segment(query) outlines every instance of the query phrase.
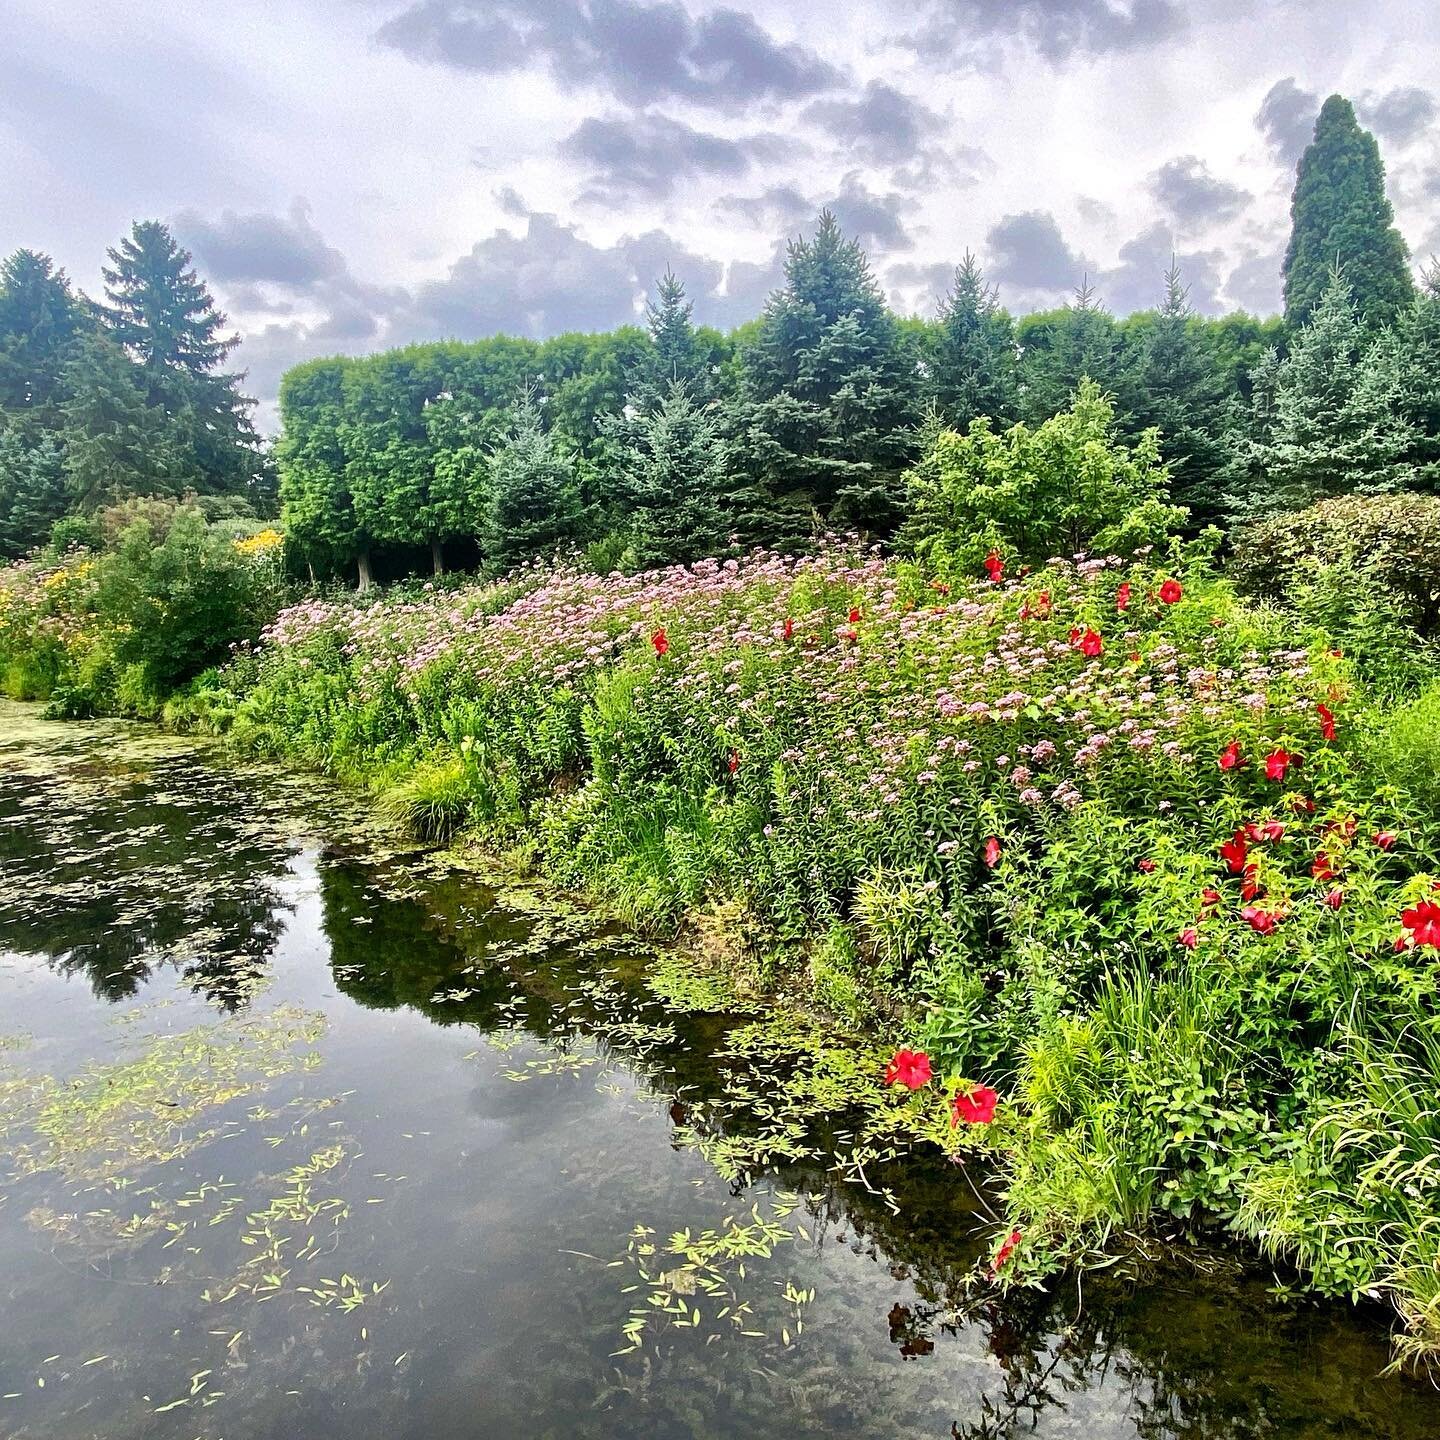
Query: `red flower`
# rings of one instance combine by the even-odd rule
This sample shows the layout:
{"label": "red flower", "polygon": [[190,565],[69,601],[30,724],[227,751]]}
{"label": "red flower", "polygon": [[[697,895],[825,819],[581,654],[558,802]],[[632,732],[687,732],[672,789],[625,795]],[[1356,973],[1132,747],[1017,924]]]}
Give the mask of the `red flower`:
{"label": "red flower", "polygon": [[1202,893],[1202,908],[1213,908],[1221,902],[1222,897],[1219,891],[1213,888],[1207,887]]}
{"label": "red flower", "polygon": [[1002,851],[1001,843],[996,837],[992,836],[986,840],[983,855],[985,864],[992,869],[999,863]]}
{"label": "red flower", "polygon": [[1241,916],[1251,927],[1254,931],[1260,934],[1269,934],[1273,932],[1280,918],[1276,912],[1253,906],[1247,905],[1241,911]]}
{"label": "red flower", "polygon": [[1248,847],[1245,834],[1242,829],[1237,829],[1232,839],[1220,846],[1220,855],[1226,862],[1229,873],[1237,875],[1245,871],[1248,854]]}
{"label": "red flower", "polygon": [[1188,950],[1195,950],[1199,942],[1199,933],[1197,928],[1192,925],[1182,930],[1178,937],[1179,943]]}
{"label": "red flower", "polygon": [[1079,638],[1078,647],[1083,655],[1089,658],[1095,658],[1103,652],[1103,641],[1101,635],[1091,628],[1087,628]]}
{"label": "red flower", "polygon": [[1179,582],[1173,579],[1169,579],[1162,583],[1158,593],[1160,601],[1167,605],[1172,605],[1178,602],[1183,596],[1183,588]]}
{"label": "red flower", "polygon": [[658,656],[663,656],[668,652],[669,643],[664,626],[658,628],[652,633],[651,642]]}
{"label": "red flower", "polygon": [[1316,809],[1315,801],[1310,797],[1295,793],[1288,796],[1286,802],[1293,813],[1302,813],[1313,814]]}
{"label": "red flower", "polygon": [[1238,741],[1232,741],[1221,752],[1218,763],[1221,771],[1228,771],[1242,766],[1245,762],[1240,753],[1240,745]]}
{"label": "red flower", "polygon": [[1316,710],[1320,721],[1322,738],[1326,741],[1334,741],[1336,734],[1336,725],[1334,715],[1323,702],[1317,703]]}
{"label": "red flower", "polygon": [[1072,627],[1069,632],[1069,641],[1073,647],[1080,639],[1083,632],[1077,627]]}
{"label": "red flower", "polygon": [[1264,823],[1259,829],[1260,838],[1269,842],[1277,842],[1282,839],[1286,831],[1286,826],[1281,822],[1272,820]]}
{"label": "red flower", "polygon": [[1131,596],[1131,586],[1129,582],[1124,582],[1119,587],[1116,594],[1116,606],[1117,612],[1123,612],[1127,610],[1130,604]]}
{"label": "red flower", "polygon": [[843,637],[848,644],[853,646],[858,643],[858,630],[853,624],[843,631]]}
{"label": "red flower", "polygon": [[1374,834],[1373,841],[1382,851],[1389,851],[1397,842],[1398,836],[1395,832],[1381,831]]}
{"label": "red flower", "polygon": [[1257,880],[1258,866],[1252,862],[1245,867],[1241,892],[1242,902],[1249,902],[1262,893],[1262,887]]}
{"label": "red flower", "polygon": [[861,610],[857,607],[852,607],[849,612],[848,617],[849,623],[853,625],[858,623],[861,618]]}
{"label": "red flower", "polygon": [[1440,903],[1426,899],[1402,914],[1402,926],[1411,933],[1412,944],[1440,949]]}
{"label": "red flower", "polygon": [[1266,771],[1267,779],[1277,782],[1284,782],[1289,766],[1295,762],[1296,757],[1282,747],[1278,747],[1266,757]]}
{"label": "red flower", "polygon": [[885,1071],[885,1085],[892,1086],[898,1083],[913,1091],[923,1087],[932,1077],[931,1062],[926,1052],[902,1048],[896,1051]]}
{"label": "red flower", "polygon": [[1322,852],[1316,856],[1311,865],[1310,872],[1313,878],[1324,881],[1335,878],[1336,873],[1331,862],[1331,857]]}
{"label": "red flower", "polygon": [[998,1274],[1020,1242],[1023,1233],[1018,1229],[1014,1229],[1007,1236],[998,1249],[992,1262],[991,1270],[993,1276]]}
{"label": "red flower", "polygon": [[994,583],[998,583],[1002,580],[1004,571],[1004,564],[996,550],[991,549],[985,558],[984,565],[990,580]]}
{"label": "red flower", "polygon": [[1153,859],[1147,858],[1137,861],[1137,867],[1140,872],[1147,874],[1153,873],[1156,868],[1156,863]]}
{"label": "red flower", "polygon": [[1343,905],[1345,897],[1343,891],[1338,886],[1330,890],[1324,898],[1324,904],[1333,911],[1338,910]]}
{"label": "red flower", "polygon": [[980,1084],[967,1093],[957,1094],[951,1100],[951,1127],[955,1128],[961,1122],[969,1124],[989,1124],[993,1121],[999,1094],[991,1087]]}
{"label": "red flower", "polygon": [[784,622],[783,631],[783,638],[788,641],[792,638],[795,626],[793,618],[787,617]]}
{"label": "red flower", "polygon": [[727,770],[732,776],[737,772],[740,764],[740,759],[738,753],[734,748],[730,750],[727,760]]}

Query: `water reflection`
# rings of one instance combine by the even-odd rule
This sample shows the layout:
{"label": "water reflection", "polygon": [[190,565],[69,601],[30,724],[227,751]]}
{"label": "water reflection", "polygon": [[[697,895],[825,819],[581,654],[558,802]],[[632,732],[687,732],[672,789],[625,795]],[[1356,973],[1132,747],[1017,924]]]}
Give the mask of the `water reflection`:
{"label": "water reflection", "polygon": [[[739,1017],[667,1009],[645,985],[645,948],[579,914],[527,912],[470,878],[358,848],[344,813],[299,803],[282,776],[213,768],[180,747],[128,748],[127,732],[105,727],[47,728],[0,708],[0,1032],[30,1031],[32,1048],[0,1052],[0,1072],[54,1078],[55,1097],[86,1062],[109,1067],[156,1038],[206,1051],[213,1107],[189,1123],[184,1154],[157,1153],[118,1186],[24,1161],[37,1101],[0,1077],[0,1132],[17,1175],[0,1183],[0,1433],[31,1436],[466,1437],[909,1435],[974,1440],[1043,1436],[1231,1440],[1348,1436],[1411,1440],[1440,1433],[1440,1400],[1417,1384],[1376,1378],[1386,1359],[1382,1318],[1328,1306],[1279,1308],[1259,1277],[1240,1272],[1101,1275],[1003,1298],[977,1277],[985,1188],[936,1156],[910,1156],[853,1185],[823,1158],[743,1167],[726,1182],[695,1151],[755,1124],[729,1096],[736,1064],[723,1053]],[[724,1273],[755,1319],[739,1329],[692,1297],[700,1322],[657,1326],[621,1355],[635,1226],[647,1226],[662,1253],[670,1235],[774,1214],[794,1195],[786,1241]],[[287,1008],[312,1019],[313,1048],[270,1058],[261,1080],[215,1065],[226,1037]],[[133,1126],[191,1098],[189,1086],[153,1065]],[[811,1138],[821,1157],[838,1143],[839,1121]],[[247,1233],[275,1258],[249,1266]],[[785,1301],[783,1285],[816,1295],[799,1308]],[[348,1311],[343,1280],[368,1289]]]}

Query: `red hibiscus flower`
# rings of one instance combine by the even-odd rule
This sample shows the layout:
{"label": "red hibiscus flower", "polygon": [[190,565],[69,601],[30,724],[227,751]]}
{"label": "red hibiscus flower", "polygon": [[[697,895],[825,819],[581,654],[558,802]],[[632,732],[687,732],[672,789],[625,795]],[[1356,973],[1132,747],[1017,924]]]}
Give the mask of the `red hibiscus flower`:
{"label": "red hibiscus flower", "polygon": [[1331,857],[1322,852],[1316,856],[1311,865],[1310,872],[1313,878],[1323,881],[1334,879],[1336,873],[1333,867]]}
{"label": "red hibiscus flower", "polygon": [[1266,757],[1266,775],[1269,780],[1277,782],[1283,782],[1289,768],[1296,758],[1282,747],[1278,747]]}
{"label": "red hibiscus flower", "polygon": [[1153,873],[1156,868],[1156,863],[1153,859],[1147,858],[1137,861],[1137,867],[1140,872],[1147,874]]}
{"label": "red hibiscus flower", "polygon": [[1374,834],[1373,841],[1383,851],[1390,851],[1398,840],[1398,836],[1395,832],[1387,831],[1381,831]]}
{"label": "red hibiscus flower", "polygon": [[956,1094],[951,1100],[951,1127],[955,1128],[959,1123],[974,1124],[990,1124],[993,1120],[998,1100],[998,1092],[986,1085],[978,1085],[967,1093]]}
{"label": "red hibiscus flower", "polygon": [[1212,908],[1218,905],[1221,901],[1222,897],[1219,891],[1213,888],[1207,887],[1202,893],[1202,908]]}
{"label": "red hibiscus flower", "polygon": [[931,1062],[926,1052],[902,1048],[896,1051],[885,1071],[885,1083],[888,1087],[899,1083],[912,1091],[918,1090],[928,1083],[932,1077]]}
{"label": "red hibiscus flower", "polygon": [[1103,640],[1100,634],[1093,629],[1087,628],[1079,639],[1078,646],[1082,654],[1088,658],[1095,658],[1103,652]]}
{"label": "red hibiscus flower", "polygon": [[735,749],[731,749],[727,758],[727,769],[730,775],[734,775],[738,770],[740,763],[740,759],[738,753]]}
{"label": "red hibiscus flower", "polygon": [[1336,734],[1336,724],[1334,716],[1330,709],[1322,702],[1317,704],[1316,709],[1320,722],[1322,738],[1326,741],[1334,741]]}
{"label": "red hibiscus flower", "polygon": [[1338,886],[1330,890],[1324,897],[1324,904],[1334,912],[1342,907],[1345,897],[1344,892]]}
{"label": "red hibiscus flower", "polygon": [[1129,582],[1124,582],[1118,588],[1115,601],[1117,612],[1124,612],[1129,608],[1132,588]]}
{"label": "red hibiscus flower", "polygon": [[1002,580],[1004,572],[1004,564],[997,551],[993,549],[986,555],[984,566],[991,582],[998,583]]}
{"label": "red hibiscus flower", "polygon": [[852,607],[849,612],[848,617],[849,623],[853,625],[858,623],[861,618],[861,610],[857,607]]}
{"label": "red hibiscus flower", "polygon": [[997,1276],[1020,1242],[1023,1234],[1019,1229],[1015,1229],[1007,1236],[998,1249],[992,1262],[991,1269],[992,1275]]}
{"label": "red hibiscus flower", "polygon": [[1263,888],[1257,880],[1258,866],[1253,862],[1244,867],[1241,897],[1243,902],[1249,902],[1261,894]]}
{"label": "red hibiscus flower", "polygon": [[1002,851],[1001,843],[997,837],[991,836],[986,841],[983,854],[985,864],[992,869],[999,863]]}
{"label": "red hibiscus flower", "polygon": [[1083,632],[1077,627],[1072,627],[1069,632],[1069,641],[1072,646],[1076,644],[1080,639]]}
{"label": "red hibiscus flower", "polygon": [[1248,854],[1248,846],[1243,829],[1237,829],[1232,839],[1220,846],[1221,857],[1225,860],[1229,873],[1239,875],[1245,871]]}
{"label": "red hibiscus flower", "polygon": [[1178,940],[1179,944],[1191,951],[1195,950],[1199,942],[1199,932],[1195,926],[1188,926],[1179,933]]}
{"label": "red hibiscus flower", "polygon": [[658,656],[664,656],[670,647],[666,632],[663,626],[658,628],[652,633],[651,642]]}
{"label": "red hibiscus flower", "polygon": [[1258,828],[1261,839],[1270,842],[1277,842],[1284,838],[1286,830],[1284,823],[1274,820],[1266,822]]}
{"label": "red hibiscus flower", "polygon": [[1271,934],[1275,929],[1280,917],[1277,912],[1248,904],[1240,912],[1241,916],[1257,934]]}
{"label": "red hibiscus flower", "polygon": [[1219,768],[1223,771],[1229,771],[1240,767],[1245,763],[1240,751],[1240,743],[1232,740],[1222,751],[1218,759]]}
{"label": "red hibiscus flower", "polygon": [[783,638],[788,641],[793,637],[794,630],[795,626],[793,618],[787,617],[784,622],[783,631]]}
{"label": "red hibiscus flower", "polygon": [[1183,598],[1183,588],[1179,582],[1173,579],[1167,579],[1160,587],[1158,594],[1160,601],[1166,605],[1173,605]]}
{"label": "red hibiscus flower", "polygon": [[1410,933],[1413,944],[1440,949],[1440,904],[1433,900],[1424,900],[1402,914],[1402,925]]}

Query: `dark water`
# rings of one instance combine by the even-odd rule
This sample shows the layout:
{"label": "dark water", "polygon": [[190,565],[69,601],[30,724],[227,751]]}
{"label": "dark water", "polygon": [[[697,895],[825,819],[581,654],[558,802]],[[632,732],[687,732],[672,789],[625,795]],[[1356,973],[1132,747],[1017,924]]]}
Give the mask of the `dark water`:
{"label": "dark water", "polygon": [[[1385,1378],[1384,1315],[1272,1302],[1261,1280],[1231,1270],[1136,1280],[1101,1276],[1002,1301],[970,1278],[983,1240],[973,1192],[957,1169],[917,1157],[881,1175],[899,1209],[812,1161],[724,1180],[688,1138],[726,1077],[725,1016],[669,1013],[644,986],[641,947],[586,920],[387,848],[347,800],[296,777],[211,763],[192,747],[117,724],[50,726],[19,706],[0,707],[0,1429],[4,1437],[428,1437],[1117,1437],[1419,1437],[1440,1435],[1440,1395],[1418,1382]],[[681,1230],[750,1237],[769,1224],[768,1254],[712,1255],[698,1287],[679,1258],[641,1254]],[[637,1308],[650,1314],[628,1340],[624,1328]]]}

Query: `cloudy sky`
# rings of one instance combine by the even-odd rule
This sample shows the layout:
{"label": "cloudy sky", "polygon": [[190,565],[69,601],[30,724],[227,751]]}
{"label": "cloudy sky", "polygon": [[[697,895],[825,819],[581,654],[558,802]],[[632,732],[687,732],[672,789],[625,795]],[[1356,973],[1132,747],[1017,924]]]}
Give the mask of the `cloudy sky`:
{"label": "cloudy sky", "polygon": [[783,243],[828,203],[864,241],[897,307],[929,315],[956,258],[972,247],[1015,312],[1062,301],[1086,272],[1117,314],[1153,304],[1171,251],[1179,256],[1198,308],[1275,310],[1293,167],[1324,95],[1347,93],[1380,138],[1399,224],[1417,258],[1440,250],[1440,22],[1435,0],[793,0],[391,0],[257,0],[181,5],[150,0],[4,0],[0,5],[0,254],[25,244],[52,253],[82,288],[97,291],[102,253],[138,217],[171,221],[241,333],[251,390],[268,402],[285,367],[312,354],[356,353],[419,339],[607,328],[634,318],[648,283],[669,264],[688,284],[699,318],[725,327],[756,314],[778,277]]}

